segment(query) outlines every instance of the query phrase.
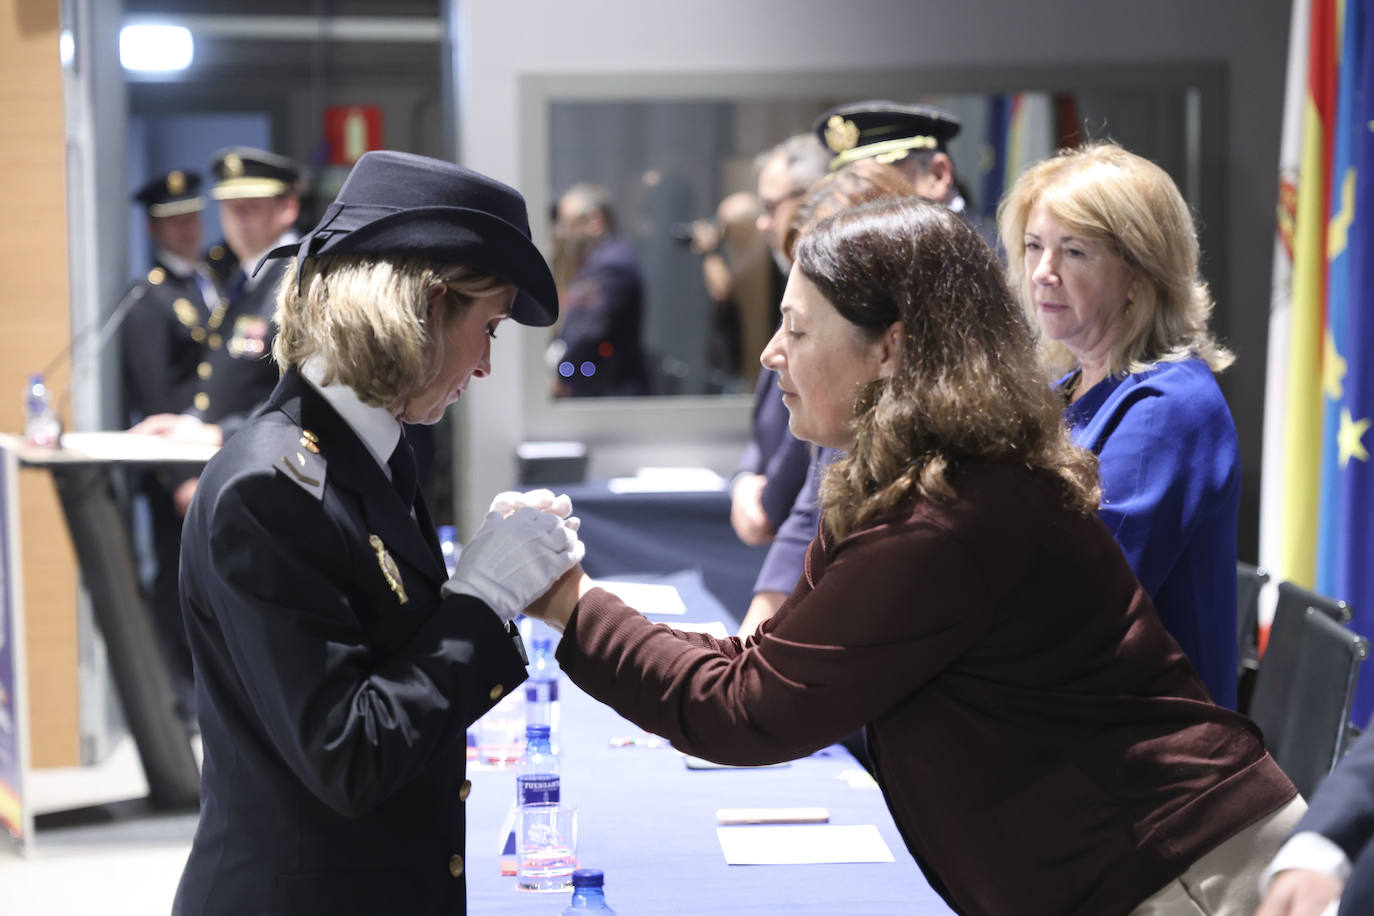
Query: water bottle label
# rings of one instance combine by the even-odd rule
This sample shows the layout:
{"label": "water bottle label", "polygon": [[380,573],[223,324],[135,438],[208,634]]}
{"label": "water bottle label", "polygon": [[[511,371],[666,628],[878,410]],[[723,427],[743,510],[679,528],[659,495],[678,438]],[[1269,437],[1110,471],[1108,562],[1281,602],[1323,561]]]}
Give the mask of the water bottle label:
{"label": "water bottle label", "polygon": [[517,776],[517,804],[521,805],[542,804],[557,804],[560,800],[560,781],[558,775]]}
{"label": "water bottle label", "polygon": [[527,681],[525,690],[527,702],[534,703],[544,702],[553,703],[558,701],[558,687],[556,681]]}

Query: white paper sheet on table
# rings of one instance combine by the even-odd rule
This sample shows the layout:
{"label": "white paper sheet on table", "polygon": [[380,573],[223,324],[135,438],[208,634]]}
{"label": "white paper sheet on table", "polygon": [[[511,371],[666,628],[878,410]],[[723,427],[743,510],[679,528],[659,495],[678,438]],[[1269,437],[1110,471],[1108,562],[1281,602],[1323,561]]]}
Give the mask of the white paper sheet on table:
{"label": "white paper sheet on table", "polygon": [[616,595],[629,606],[646,615],[682,615],[686,613],[686,607],[676,587],[670,585],[610,580],[596,580],[596,585]]}
{"label": "white paper sheet on table", "polygon": [[208,461],[219,449],[214,446],[175,442],[163,437],[123,432],[103,431],[77,431],[64,433],[61,439],[63,447],[98,460],[139,460],[152,461],[165,460]]}
{"label": "white paper sheet on table", "polygon": [[693,492],[719,492],[726,488],[726,480],[711,469],[698,467],[648,467],[638,469],[635,476],[614,478],[608,481],[608,488],[612,493]]}
{"label": "white paper sheet on table", "polygon": [[798,825],[794,826],[732,826],[716,828],[719,842],[729,865],[765,865],[894,862],[893,855],[874,825]]}

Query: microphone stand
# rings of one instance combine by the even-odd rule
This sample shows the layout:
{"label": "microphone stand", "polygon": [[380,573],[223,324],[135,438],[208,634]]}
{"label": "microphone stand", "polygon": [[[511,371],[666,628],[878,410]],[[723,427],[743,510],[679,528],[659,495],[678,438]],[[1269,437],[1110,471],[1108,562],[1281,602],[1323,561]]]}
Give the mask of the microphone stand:
{"label": "microphone stand", "polygon": [[[77,364],[74,359],[78,346],[85,343],[95,325],[92,321],[79,331],[41,370],[40,375],[45,379],[67,359],[71,362],[72,368],[67,381],[52,406],[59,425],[59,443],[63,412],[69,401],[71,388],[77,376]],[[119,302],[96,332],[94,343],[89,355],[99,355],[111,336],[120,328],[132,307],[145,296],[146,289],[141,283],[135,285]]]}

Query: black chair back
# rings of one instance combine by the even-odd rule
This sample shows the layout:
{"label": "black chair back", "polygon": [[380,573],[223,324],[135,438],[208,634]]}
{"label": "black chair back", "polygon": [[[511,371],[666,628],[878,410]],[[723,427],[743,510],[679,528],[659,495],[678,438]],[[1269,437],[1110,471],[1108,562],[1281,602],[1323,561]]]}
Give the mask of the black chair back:
{"label": "black chair back", "polygon": [[1238,710],[1247,714],[1253,690],[1255,676],[1259,663],[1258,640],[1258,619],[1259,597],[1263,586],[1270,578],[1269,573],[1262,567],[1237,561],[1237,610]]}
{"label": "black chair back", "polygon": [[1348,624],[1353,618],[1353,607],[1345,601],[1328,597],[1286,581],[1278,584],[1278,598],[1276,606],[1276,620],[1279,608],[1287,607],[1301,609],[1310,607],[1341,623]]}
{"label": "black chair back", "polygon": [[1309,604],[1291,600],[1307,591],[1291,587],[1286,603],[1283,598],[1285,583],[1279,584],[1281,593],[1265,654],[1260,662],[1249,714],[1264,733],[1265,746],[1305,798],[1309,798],[1346,749],[1350,713],[1360,664],[1369,654],[1369,641],[1347,629],[1330,615],[1331,599]]}
{"label": "black chair back", "polygon": [[1264,568],[1240,561],[1237,565],[1237,624],[1240,673],[1258,668],[1258,613],[1259,597],[1262,587],[1271,578]]}

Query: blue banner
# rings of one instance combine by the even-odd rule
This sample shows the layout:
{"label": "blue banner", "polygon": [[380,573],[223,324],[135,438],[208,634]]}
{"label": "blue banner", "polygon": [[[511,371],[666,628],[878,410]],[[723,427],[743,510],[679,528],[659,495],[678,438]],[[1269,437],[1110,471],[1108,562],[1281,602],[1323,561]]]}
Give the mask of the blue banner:
{"label": "blue banner", "polygon": [[[1331,346],[1322,374],[1332,380],[1335,396],[1324,438],[1335,452],[1329,499],[1321,508],[1334,519],[1334,534],[1327,548],[1334,557],[1334,583],[1319,590],[1352,603],[1356,613],[1350,628],[1374,641],[1374,482],[1370,469],[1371,421],[1374,416],[1374,369],[1367,361],[1374,357],[1374,16],[1366,15],[1365,0],[1346,0],[1346,34],[1358,37],[1361,61],[1359,87],[1352,121],[1355,171],[1354,208],[1348,232],[1349,289],[1339,315],[1331,313]],[[1359,677],[1353,719],[1363,727],[1374,713],[1374,665],[1366,662]]]}
{"label": "blue banner", "polygon": [[1347,0],[1340,44],[1334,132],[1330,165],[1331,183],[1327,237],[1327,313],[1322,342],[1322,442],[1318,494],[1318,529],[1314,586],[1319,593],[1337,596],[1339,587],[1336,575],[1339,538],[1339,501],[1341,457],[1336,436],[1342,405],[1342,358],[1339,343],[1347,339],[1348,316],[1353,307],[1358,309],[1359,287],[1350,283],[1355,235],[1358,142],[1364,125],[1357,121],[1361,74],[1361,25],[1363,0]]}
{"label": "blue banner", "polygon": [[31,815],[24,807],[23,780],[26,762],[22,716],[27,712],[21,706],[23,694],[20,688],[20,631],[17,613],[13,560],[15,548],[15,534],[10,523],[17,515],[17,482],[13,457],[0,445],[0,825],[22,849],[30,841]]}
{"label": "blue banner", "polygon": [[1004,191],[1004,174],[1006,167],[1008,123],[1009,117],[1008,97],[1004,94],[993,94],[988,97],[987,110],[986,140],[981,166],[981,215],[990,222],[995,220],[996,212]]}

